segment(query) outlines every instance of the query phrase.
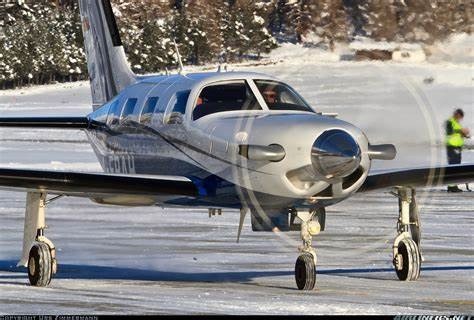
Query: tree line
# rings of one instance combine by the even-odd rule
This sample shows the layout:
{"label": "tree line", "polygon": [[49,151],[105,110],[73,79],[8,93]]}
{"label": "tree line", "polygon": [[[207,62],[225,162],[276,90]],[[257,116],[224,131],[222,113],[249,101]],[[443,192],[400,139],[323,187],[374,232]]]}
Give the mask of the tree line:
{"label": "tree line", "polygon": [[[332,50],[336,42],[349,42],[359,35],[377,40],[431,43],[458,32],[471,32],[473,21],[473,2],[457,0],[264,0],[257,1],[244,0],[111,0],[126,51],[133,70],[138,73],[156,72],[178,65],[174,42],[178,45],[184,63],[197,65],[214,62],[232,62],[244,59],[257,59],[277,47],[278,43],[286,41],[311,44]],[[3,25],[0,29],[0,88],[12,88],[25,85],[77,80],[87,78],[80,18],[76,0],[19,0],[5,8]]]}

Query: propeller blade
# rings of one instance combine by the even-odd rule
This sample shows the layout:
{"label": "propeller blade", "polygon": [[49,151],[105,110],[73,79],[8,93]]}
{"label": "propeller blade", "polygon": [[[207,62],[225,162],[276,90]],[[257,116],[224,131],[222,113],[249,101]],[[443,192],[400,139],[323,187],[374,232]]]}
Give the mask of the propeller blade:
{"label": "propeller blade", "polygon": [[282,160],[286,155],[284,148],[280,145],[276,144],[273,144],[268,146],[250,145],[239,145],[239,154],[249,159],[250,160],[265,161],[278,162]]}
{"label": "propeller blade", "polygon": [[242,230],[246,215],[249,210],[248,208],[241,208],[240,211],[240,219],[239,223],[237,239],[237,243],[239,243]]}

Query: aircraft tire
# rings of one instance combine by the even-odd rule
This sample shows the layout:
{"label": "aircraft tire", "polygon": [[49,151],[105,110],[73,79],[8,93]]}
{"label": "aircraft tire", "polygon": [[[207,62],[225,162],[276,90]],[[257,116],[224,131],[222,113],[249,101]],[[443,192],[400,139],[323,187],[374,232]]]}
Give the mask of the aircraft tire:
{"label": "aircraft tire", "polygon": [[31,286],[44,287],[50,284],[52,276],[52,259],[50,250],[49,246],[45,243],[39,242],[35,242],[31,249],[29,254],[28,269],[28,275]]}
{"label": "aircraft tire", "polygon": [[316,282],[316,269],[313,257],[310,253],[302,253],[298,258],[295,265],[295,278],[298,289],[308,291],[314,289]]}
{"label": "aircraft tire", "polygon": [[401,258],[402,267],[401,271],[396,268],[396,273],[400,281],[413,281],[417,280],[420,274],[421,262],[421,257],[417,246],[415,242],[411,239],[408,238],[401,241],[398,246],[398,251],[399,259]]}

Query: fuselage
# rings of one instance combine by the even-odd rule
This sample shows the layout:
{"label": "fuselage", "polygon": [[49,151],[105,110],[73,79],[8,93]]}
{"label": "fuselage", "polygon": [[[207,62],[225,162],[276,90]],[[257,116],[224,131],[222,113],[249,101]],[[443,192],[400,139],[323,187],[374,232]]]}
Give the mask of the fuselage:
{"label": "fuselage", "polygon": [[[201,197],[166,199],[166,204],[214,207],[226,207],[257,206],[268,208],[326,206],[340,201],[354,193],[363,183],[370,167],[367,138],[358,128],[346,122],[319,114],[302,99],[293,89],[273,78],[263,74],[234,72],[224,73],[210,73],[145,77],[124,90],[113,99],[89,115],[91,126],[87,133],[96,154],[104,170],[109,173],[186,176],[199,186]],[[342,141],[338,150],[333,149],[330,142],[320,141],[325,134]],[[320,160],[325,161],[321,167]]]}

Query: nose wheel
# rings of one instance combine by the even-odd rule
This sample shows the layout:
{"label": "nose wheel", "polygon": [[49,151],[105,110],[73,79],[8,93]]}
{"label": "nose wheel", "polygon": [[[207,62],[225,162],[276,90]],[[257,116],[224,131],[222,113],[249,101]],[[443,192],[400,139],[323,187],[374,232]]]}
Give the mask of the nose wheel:
{"label": "nose wheel", "polygon": [[309,253],[302,253],[298,258],[295,265],[295,278],[297,286],[299,290],[313,290],[315,286],[316,282],[316,268],[313,255]]}

